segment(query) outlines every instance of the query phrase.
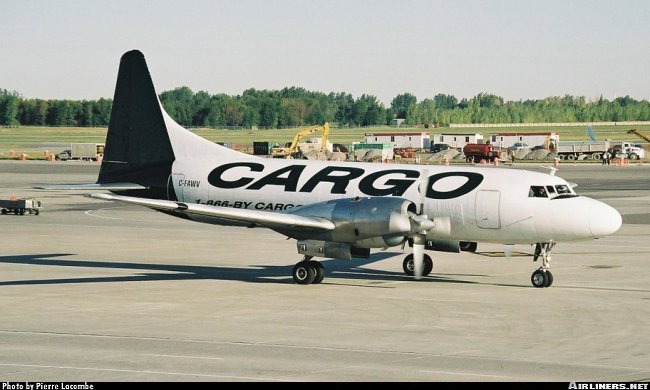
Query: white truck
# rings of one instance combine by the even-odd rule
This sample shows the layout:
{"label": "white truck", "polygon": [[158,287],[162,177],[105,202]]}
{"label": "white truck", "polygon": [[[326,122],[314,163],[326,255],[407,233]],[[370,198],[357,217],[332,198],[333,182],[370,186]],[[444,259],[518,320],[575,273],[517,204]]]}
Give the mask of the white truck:
{"label": "white truck", "polygon": [[623,142],[613,146],[614,153],[614,157],[623,157],[630,160],[637,160],[645,158],[645,149],[635,146],[629,142]]}
{"label": "white truck", "polygon": [[74,160],[95,161],[103,157],[105,144],[101,143],[72,143],[70,149],[63,150],[63,151],[55,156],[55,160]]}

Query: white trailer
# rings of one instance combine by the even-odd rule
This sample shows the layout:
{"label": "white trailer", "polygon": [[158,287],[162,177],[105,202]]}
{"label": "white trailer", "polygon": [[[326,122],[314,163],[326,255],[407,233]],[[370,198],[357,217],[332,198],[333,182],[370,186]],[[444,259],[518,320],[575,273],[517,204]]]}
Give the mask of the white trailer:
{"label": "white trailer", "polygon": [[557,143],[555,151],[560,159],[573,160],[588,158],[597,160],[602,158],[603,154],[610,149],[610,145],[609,141],[563,141]]}
{"label": "white trailer", "polygon": [[484,143],[483,139],[483,135],[479,133],[467,134],[435,134],[431,144],[446,144],[450,146],[448,147],[454,148],[460,151],[468,144],[480,144]]}
{"label": "white trailer", "polygon": [[559,140],[559,133],[553,132],[527,132],[523,133],[494,133],[489,136],[492,144],[504,148],[508,148],[520,143],[524,143],[530,147],[541,146],[548,146],[551,144],[556,144]]}
{"label": "white trailer", "polygon": [[426,132],[397,132],[393,133],[365,133],[365,143],[370,144],[389,143],[393,143],[395,148],[408,148],[419,149],[428,148],[431,142],[430,137],[430,133]]}
{"label": "white trailer", "polygon": [[56,160],[74,160],[97,161],[98,159],[103,157],[105,144],[101,143],[72,143],[69,150],[68,148],[55,156]]}

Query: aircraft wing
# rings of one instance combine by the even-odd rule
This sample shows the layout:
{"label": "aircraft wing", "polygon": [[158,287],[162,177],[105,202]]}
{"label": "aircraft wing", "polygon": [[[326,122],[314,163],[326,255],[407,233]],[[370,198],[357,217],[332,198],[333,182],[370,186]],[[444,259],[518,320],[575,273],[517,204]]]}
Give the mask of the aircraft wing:
{"label": "aircraft wing", "polygon": [[37,185],[32,188],[38,189],[51,190],[104,190],[115,191],[134,190],[138,190],[147,189],[147,187],[134,183],[94,183],[90,184],[51,184]]}
{"label": "aircraft wing", "polygon": [[271,228],[297,228],[327,231],[334,230],[335,226],[330,220],[318,217],[309,217],[291,214],[258,210],[239,209],[207,205],[187,203],[175,201],[161,200],[117,195],[102,193],[90,194],[88,196],[92,198],[122,202],[135,205],[144,206],[156,210],[165,211],[169,211],[213,217],[263,226]]}

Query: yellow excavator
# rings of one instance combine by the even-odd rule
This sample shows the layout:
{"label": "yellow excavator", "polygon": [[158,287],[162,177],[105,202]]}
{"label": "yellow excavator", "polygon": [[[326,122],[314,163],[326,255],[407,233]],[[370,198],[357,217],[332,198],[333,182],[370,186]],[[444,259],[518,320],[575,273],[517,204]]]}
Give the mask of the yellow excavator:
{"label": "yellow excavator", "polygon": [[322,132],[321,142],[321,146],[320,150],[324,152],[327,151],[327,143],[329,136],[329,125],[327,121],[324,125],[307,127],[302,129],[296,133],[291,143],[287,143],[284,147],[273,147],[271,150],[271,156],[274,158],[302,158],[303,153],[298,146],[299,141],[305,136],[319,131]]}

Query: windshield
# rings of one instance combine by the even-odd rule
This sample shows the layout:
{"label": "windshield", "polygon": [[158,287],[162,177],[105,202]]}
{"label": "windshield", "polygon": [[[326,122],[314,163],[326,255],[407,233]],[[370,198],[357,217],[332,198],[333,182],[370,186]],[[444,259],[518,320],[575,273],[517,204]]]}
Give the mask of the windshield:
{"label": "windshield", "polygon": [[530,187],[529,192],[529,197],[542,198],[562,198],[573,197],[577,196],[570,186],[563,184],[558,185],[534,185]]}

